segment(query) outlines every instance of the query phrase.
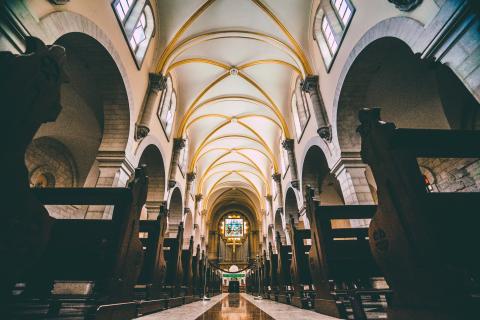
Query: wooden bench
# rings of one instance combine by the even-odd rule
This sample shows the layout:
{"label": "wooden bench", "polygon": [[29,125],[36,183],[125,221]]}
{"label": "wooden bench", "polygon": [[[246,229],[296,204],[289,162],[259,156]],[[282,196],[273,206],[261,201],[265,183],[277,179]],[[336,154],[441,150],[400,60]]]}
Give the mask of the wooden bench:
{"label": "wooden bench", "polygon": [[268,295],[270,300],[278,301],[278,255],[275,253],[273,251],[272,243],[269,243],[270,266],[270,282],[268,290]]}
{"label": "wooden bench", "polygon": [[291,297],[293,293],[292,281],[290,272],[290,268],[292,259],[291,253],[292,249],[291,245],[283,245],[281,242],[280,232],[277,232],[276,237],[278,259],[277,262],[277,272],[278,294],[278,302],[284,303],[291,304]]}
{"label": "wooden bench", "polygon": [[[132,303],[134,296],[134,287],[141,270],[143,258],[142,246],[138,234],[140,211],[146,200],[147,180],[143,168],[138,168],[127,188],[57,188],[31,189],[31,192],[42,205],[114,205],[112,220],[84,219],[58,219],[50,217],[51,221],[48,244],[43,253],[19,281],[24,282],[26,286],[22,294],[16,297],[16,302],[47,301],[49,305],[49,316],[62,311],[64,303],[65,308],[75,303],[84,305],[83,310],[88,313],[96,313],[96,317],[107,317],[101,313],[114,314],[117,319],[127,319],[136,313],[136,305]],[[91,283],[93,289],[81,293],[52,295],[52,290],[57,282],[74,283]]]}
{"label": "wooden bench", "polygon": [[167,266],[166,279],[164,288],[169,300],[168,305],[169,308],[176,307],[184,304],[184,299],[181,288],[182,284],[183,276],[182,253],[183,237],[183,224],[182,221],[179,225],[176,238],[165,238],[164,243],[164,255]]}
{"label": "wooden bench", "polygon": [[294,291],[291,297],[291,301],[292,305],[302,308],[307,308],[309,309],[313,307],[313,300],[314,292],[312,288],[312,280],[310,274],[308,255],[310,250],[311,236],[310,230],[306,229],[301,230],[296,228],[294,218],[290,216],[290,223],[287,227],[289,232],[292,243],[291,248],[291,262],[290,271],[292,283]]}
{"label": "wooden bench", "polygon": [[143,315],[152,313],[166,309],[168,306],[168,299],[163,287],[165,283],[166,269],[166,262],[164,258],[163,248],[164,244],[164,238],[167,225],[167,216],[166,203],[160,206],[159,214],[156,220],[141,220],[139,229],[144,253],[144,261],[138,282],[136,286],[136,298],[138,301],[138,314]]}
{"label": "wooden bench", "polygon": [[193,259],[194,245],[193,236],[191,236],[189,241],[189,245],[188,249],[182,251],[182,267],[183,271],[182,284],[182,289],[185,299],[184,303],[190,303],[194,301],[193,290]]}
{"label": "wooden bench", "polygon": [[263,291],[262,293],[264,298],[269,298],[270,289],[271,287],[270,274],[271,262],[267,254],[266,250],[263,250],[263,259],[262,257],[263,263],[263,268],[262,272],[263,276]]}
{"label": "wooden bench", "polygon": [[379,208],[374,217],[369,229],[370,243],[374,257],[382,269],[394,293],[388,309],[389,319],[471,319],[478,310],[479,302],[474,297],[478,292],[478,279],[480,279],[480,260],[478,256],[478,235],[480,193],[476,192],[464,193],[429,193],[425,187],[424,178],[418,163],[418,158],[480,158],[480,131],[435,130],[419,129],[397,129],[394,124],[380,121],[380,109],[363,109],[359,114],[361,124],[358,130],[361,134],[362,142],[361,154],[363,161],[371,167],[378,189]]}
{"label": "wooden bench", "polygon": [[[321,206],[319,202],[313,199],[314,191],[307,185],[306,192],[306,211],[311,227],[312,244],[309,255],[310,265],[310,270],[315,290],[314,308],[318,312],[337,317],[347,317],[344,301],[351,305],[354,319],[366,319],[365,313],[362,306],[361,295],[356,291],[361,290],[375,291],[375,279],[381,278],[383,274],[376,264],[371,253],[368,240],[368,226],[334,228],[336,220],[363,220],[372,218],[376,210],[376,205],[354,205],[332,206]],[[380,288],[376,291],[376,295],[384,295],[390,291]]]}

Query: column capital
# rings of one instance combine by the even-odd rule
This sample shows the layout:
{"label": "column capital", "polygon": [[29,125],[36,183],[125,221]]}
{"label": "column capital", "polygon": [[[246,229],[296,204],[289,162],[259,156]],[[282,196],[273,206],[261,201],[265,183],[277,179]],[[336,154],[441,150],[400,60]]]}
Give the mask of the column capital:
{"label": "column capital", "polygon": [[286,139],[281,142],[283,148],[288,151],[292,151],[294,150],[295,140],[293,139]]}
{"label": "column capital", "polygon": [[196,173],[194,172],[188,172],[186,176],[187,182],[192,182],[194,181],[196,177]]}
{"label": "column capital", "polygon": [[317,90],[318,90],[319,79],[318,75],[309,75],[302,81],[301,86],[302,91],[306,92],[311,93]]}
{"label": "column capital", "polygon": [[182,138],[174,138],[173,144],[174,150],[175,151],[179,151],[184,148],[186,144],[186,140]]}
{"label": "column capital", "polygon": [[164,90],[166,87],[166,78],[161,74],[153,73],[149,73],[149,87],[151,91],[158,92]]}
{"label": "column capital", "polygon": [[281,180],[281,174],[279,173],[276,173],[272,174],[272,177],[275,182],[279,183]]}
{"label": "column capital", "polygon": [[195,201],[198,202],[202,200],[203,198],[203,194],[199,193],[200,194],[196,194],[195,197]]}
{"label": "column capital", "polygon": [[420,4],[422,3],[422,0],[388,0],[388,2],[393,3],[398,10],[408,12],[406,11],[410,11],[414,9]]}
{"label": "column capital", "polygon": [[271,194],[267,194],[265,197],[267,201],[270,201],[268,202],[272,201],[273,198]]}
{"label": "column capital", "polygon": [[291,183],[292,187],[298,190],[299,190],[300,182],[298,179],[296,180],[292,180]]}
{"label": "column capital", "polygon": [[191,209],[189,207],[185,207],[187,208],[184,208],[184,214],[188,214],[191,213]]}
{"label": "column capital", "polygon": [[169,190],[170,189],[174,188],[177,184],[177,181],[175,180],[169,180],[168,183]]}

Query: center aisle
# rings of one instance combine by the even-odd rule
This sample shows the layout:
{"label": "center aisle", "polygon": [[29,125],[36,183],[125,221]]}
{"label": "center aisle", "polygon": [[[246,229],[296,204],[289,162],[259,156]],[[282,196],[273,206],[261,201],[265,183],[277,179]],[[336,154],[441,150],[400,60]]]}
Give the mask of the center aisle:
{"label": "center aisle", "polygon": [[195,320],[245,320],[249,319],[268,320],[274,320],[274,319],[239,294],[230,294],[207,311],[202,315]]}

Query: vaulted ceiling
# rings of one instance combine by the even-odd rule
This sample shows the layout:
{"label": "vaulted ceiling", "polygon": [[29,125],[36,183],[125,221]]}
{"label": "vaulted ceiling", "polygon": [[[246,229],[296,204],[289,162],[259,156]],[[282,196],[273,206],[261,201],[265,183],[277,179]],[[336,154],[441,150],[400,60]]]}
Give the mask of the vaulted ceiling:
{"label": "vaulted ceiling", "polygon": [[311,0],[161,0],[159,4],[159,25],[162,53],[155,71],[172,76],[178,97],[178,109],[174,136],[189,139],[188,172],[196,172],[195,193],[204,195],[203,209],[210,210],[222,203],[241,202],[259,214],[265,207],[265,196],[272,194],[272,173],[280,171],[280,141],[293,135],[290,117],[290,101],[295,80],[312,72],[305,52]]}

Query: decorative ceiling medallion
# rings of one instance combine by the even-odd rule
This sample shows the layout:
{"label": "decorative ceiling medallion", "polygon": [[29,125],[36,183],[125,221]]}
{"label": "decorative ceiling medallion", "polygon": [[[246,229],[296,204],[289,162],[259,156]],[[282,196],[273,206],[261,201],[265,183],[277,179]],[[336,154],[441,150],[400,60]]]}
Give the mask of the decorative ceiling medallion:
{"label": "decorative ceiling medallion", "polygon": [[421,1],[423,0],[388,0],[389,2],[394,4],[398,10],[399,9],[401,11],[410,11],[414,9],[423,2]]}
{"label": "decorative ceiling medallion", "polygon": [[239,72],[239,70],[237,68],[233,67],[229,70],[229,74],[232,76],[238,76]]}

